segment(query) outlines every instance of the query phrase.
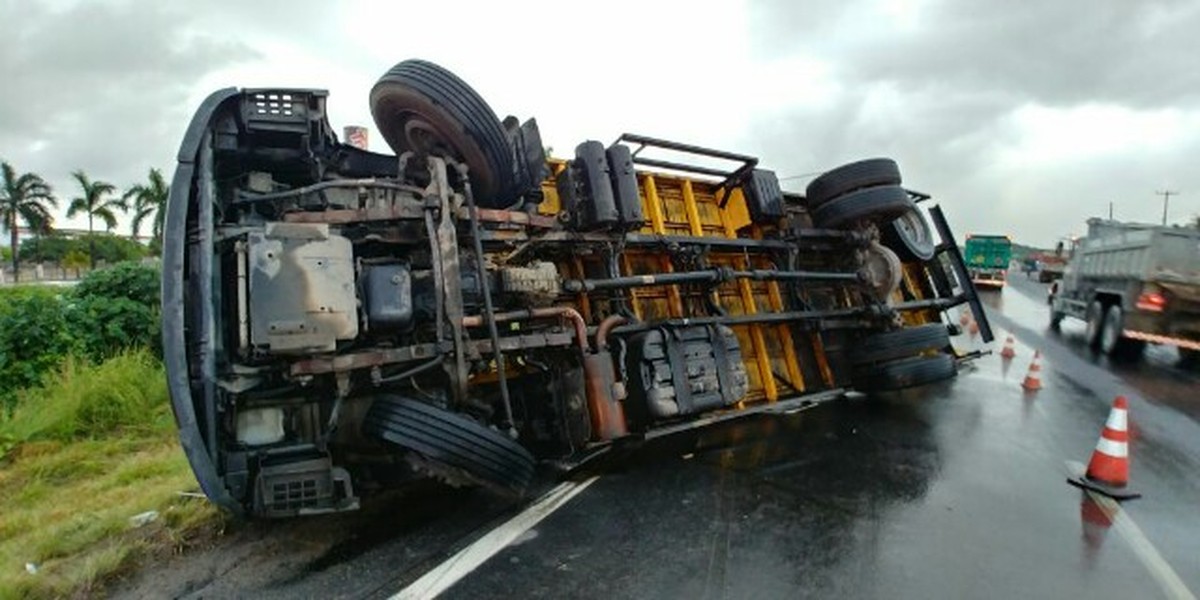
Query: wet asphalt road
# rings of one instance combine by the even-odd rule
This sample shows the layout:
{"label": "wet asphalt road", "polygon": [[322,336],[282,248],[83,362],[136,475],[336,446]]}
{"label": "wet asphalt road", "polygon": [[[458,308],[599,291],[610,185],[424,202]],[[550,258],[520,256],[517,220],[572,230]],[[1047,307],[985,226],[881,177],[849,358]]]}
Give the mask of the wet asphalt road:
{"label": "wet asphalt road", "polygon": [[[1081,323],[1065,322],[1061,333],[1048,332],[1043,285],[1016,279],[1005,291],[985,297],[998,340],[987,347],[963,334],[954,342],[963,349],[998,349],[1009,331],[1017,338],[1017,358],[1007,362],[994,353],[969,364],[956,380],[900,394],[836,400],[793,415],[753,418],[659,441],[606,468],[593,484],[448,589],[445,598],[793,598],[797,597],[902,598],[1166,598],[1161,577],[1145,566],[1146,549],[1131,543],[1119,528],[1084,521],[1082,515],[1096,513],[1079,490],[1066,484],[1066,461],[1087,462],[1116,394],[1130,396],[1132,484],[1145,498],[1123,504],[1119,518],[1132,520],[1192,594],[1200,592],[1200,376],[1176,367],[1174,350],[1152,347],[1141,364],[1112,364],[1083,347]],[[345,539],[283,580],[274,576],[252,592],[256,598],[328,597],[387,598],[520,511],[479,493],[434,491],[374,507],[347,520]],[[195,597],[245,596],[251,590],[219,575],[181,595]],[[1020,388],[1034,348],[1042,350],[1044,390],[1031,395]]]}
{"label": "wet asphalt road", "polygon": [[[1200,378],[1176,367],[1174,350],[1153,347],[1142,365],[1111,364],[1093,355],[1081,344],[1082,324],[1066,324],[1061,335],[1047,331],[1042,285],[1017,280],[1008,289],[987,298],[1000,343],[1009,331],[1016,335],[1018,357],[1009,363],[993,353],[973,363],[956,381],[900,395],[833,402],[796,415],[755,419],[656,445],[619,470],[605,473],[595,484],[450,589],[444,597],[730,598],[883,597],[1164,598],[1162,583],[1142,564],[1133,546],[1114,529],[1083,522],[1084,496],[1064,481],[1067,461],[1087,462],[1116,394],[1130,395],[1132,484],[1146,496],[1121,508],[1194,594],[1200,585]],[[1031,396],[1020,388],[1034,346],[1044,352],[1043,390]],[[984,347],[964,336],[956,342],[965,347]]]}

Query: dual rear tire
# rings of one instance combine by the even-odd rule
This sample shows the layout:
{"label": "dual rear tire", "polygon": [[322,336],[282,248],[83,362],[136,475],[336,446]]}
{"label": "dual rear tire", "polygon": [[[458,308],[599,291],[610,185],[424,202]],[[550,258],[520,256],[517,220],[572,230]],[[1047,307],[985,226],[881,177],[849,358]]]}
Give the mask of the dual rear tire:
{"label": "dual rear tire", "polygon": [[1114,358],[1130,359],[1138,357],[1144,349],[1145,342],[1123,336],[1124,326],[1124,312],[1119,304],[1112,304],[1106,305],[1094,299],[1088,307],[1086,315],[1087,326],[1085,333],[1085,340],[1090,348],[1096,349]]}
{"label": "dual rear tire", "polygon": [[863,222],[876,221],[882,224],[888,224],[915,206],[906,190],[902,189],[899,170],[895,162],[886,158],[874,158],[844,165],[824,173],[812,181],[806,188],[807,203],[815,227],[834,229],[853,228]]}
{"label": "dual rear tire", "polygon": [[935,255],[936,247],[932,230],[924,216],[901,186],[902,181],[898,166],[893,160],[885,158],[873,158],[843,165],[827,172],[813,180],[805,189],[808,205],[815,226],[822,228],[842,228],[855,226],[865,221],[878,221],[883,244],[896,253],[902,261],[928,261]]}

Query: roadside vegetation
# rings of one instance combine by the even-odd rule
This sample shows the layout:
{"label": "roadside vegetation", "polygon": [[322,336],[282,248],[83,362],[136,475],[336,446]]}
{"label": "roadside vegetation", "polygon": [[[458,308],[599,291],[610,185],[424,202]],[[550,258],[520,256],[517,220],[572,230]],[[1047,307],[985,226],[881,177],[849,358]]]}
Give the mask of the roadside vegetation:
{"label": "roadside vegetation", "polygon": [[89,596],[101,593],[104,584],[146,557],[168,555],[223,528],[223,518],[211,504],[195,493],[198,487],[177,442],[158,345],[158,274],[155,268],[129,263],[90,274],[72,290],[26,286],[0,288],[0,598]]}

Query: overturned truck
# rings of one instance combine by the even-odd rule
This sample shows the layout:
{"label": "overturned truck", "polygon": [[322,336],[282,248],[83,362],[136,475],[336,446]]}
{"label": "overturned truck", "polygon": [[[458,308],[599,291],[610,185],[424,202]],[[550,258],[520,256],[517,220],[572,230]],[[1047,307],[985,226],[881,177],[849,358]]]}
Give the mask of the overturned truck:
{"label": "overturned truck", "polygon": [[804,195],[783,192],[776,175],[747,156],[625,133],[610,145],[585,140],[568,161],[546,157],[535,120],[499,119],[470,86],[436,64],[410,59],[388,70],[369,94],[373,118],[395,155],[376,154],[338,141],[326,117],[327,92],[314,89],[224,89],[202,103],[182,141],[167,211],[163,267],[163,338],[173,407],[183,448],[207,497],[236,514],[273,517],[354,509],[363,493],[428,477],[520,495],[540,463],[568,469],[614,445],[726,419],[839,396],[848,390],[889,391],[951,378],[966,355],[955,353],[943,315],[951,307],[970,302],[987,340],[991,335],[954,239],[938,206],[918,208],[929,197],[904,187],[894,161],[872,158],[835,169],[812,181]]}

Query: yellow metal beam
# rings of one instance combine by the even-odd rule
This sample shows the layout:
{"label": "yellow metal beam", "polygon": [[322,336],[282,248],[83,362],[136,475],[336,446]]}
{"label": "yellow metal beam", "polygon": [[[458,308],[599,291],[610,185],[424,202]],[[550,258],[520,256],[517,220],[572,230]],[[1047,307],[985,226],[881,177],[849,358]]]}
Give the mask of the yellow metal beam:
{"label": "yellow metal beam", "polygon": [[[774,327],[780,339],[783,350],[786,371],[789,379],[788,383],[798,392],[806,391],[806,385],[799,364],[790,329],[787,324],[782,323]],[[769,304],[773,312],[782,312],[784,308],[778,281],[768,281],[767,286]],[[751,234],[754,239],[763,239],[763,234],[761,228],[757,226],[752,226]],[[768,267],[771,265],[758,265],[762,267]]]}
{"label": "yellow metal beam", "polygon": [[646,212],[649,214],[652,227],[654,233],[660,235],[666,234],[662,204],[658,196],[656,183],[653,175],[646,174],[643,178],[642,184],[645,195]]}
{"label": "yellow metal beam", "polygon": [[703,229],[691,181],[689,180],[683,180],[681,185],[687,219],[691,234],[698,237],[703,235]]}
{"label": "yellow metal beam", "polygon": [[[768,401],[776,401],[778,397],[778,391],[766,347],[761,325],[751,324],[748,326],[755,353],[756,363],[760,373],[760,378],[763,384],[764,393]],[[749,281],[745,279],[738,279],[737,284],[746,315],[750,315],[758,313]],[[736,231],[728,219],[725,211],[720,211],[722,225],[726,238],[736,238]],[[744,257],[737,257],[739,268],[744,269],[748,268],[748,260]]]}
{"label": "yellow metal beam", "polygon": [[[666,230],[662,204],[657,191],[657,187],[654,176],[648,174],[643,177],[643,186],[647,208],[650,215],[653,232],[659,235],[666,235]],[[677,286],[671,284],[667,289],[669,309],[673,317],[683,317],[684,313],[681,295]],[[673,267],[668,256],[664,254],[659,254],[659,263],[663,273],[673,273]]]}

